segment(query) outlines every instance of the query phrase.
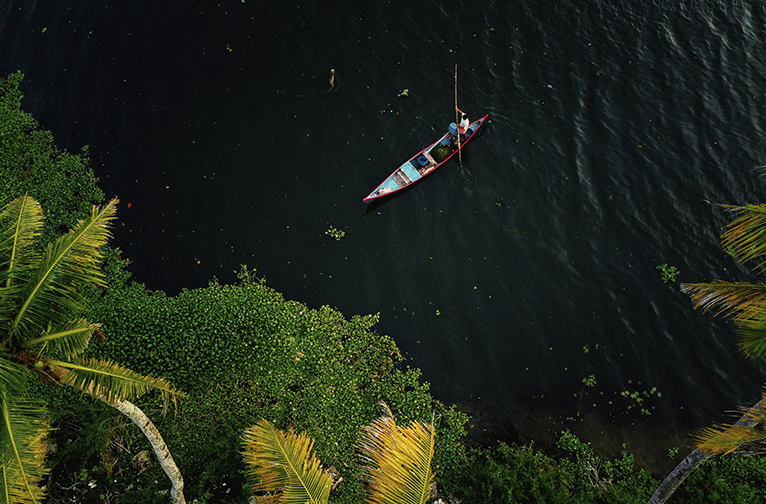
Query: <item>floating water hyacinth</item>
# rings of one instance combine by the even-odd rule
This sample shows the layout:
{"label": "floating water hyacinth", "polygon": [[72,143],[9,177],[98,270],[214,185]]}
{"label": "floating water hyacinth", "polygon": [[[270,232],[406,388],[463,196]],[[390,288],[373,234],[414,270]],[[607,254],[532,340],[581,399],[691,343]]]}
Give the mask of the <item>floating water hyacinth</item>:
{"label": "floating water hyacinth", "polygon": [[678,269],[673,266],[669,266],[665,263],[657,266],[656,269],[660,270],[661,274],[661,278],[664,283],[666,283],[669,281],[676,282],[677,277],[679,273],[680,273]]}
{"label": "floating water hyacinth", "polygon": [[331,227],[324,233],[327,235],[333,238],[337,241],[341,241],[340,240],[345,237],[345,232],[341,230],[339,230],[333,226],[329,226]]}

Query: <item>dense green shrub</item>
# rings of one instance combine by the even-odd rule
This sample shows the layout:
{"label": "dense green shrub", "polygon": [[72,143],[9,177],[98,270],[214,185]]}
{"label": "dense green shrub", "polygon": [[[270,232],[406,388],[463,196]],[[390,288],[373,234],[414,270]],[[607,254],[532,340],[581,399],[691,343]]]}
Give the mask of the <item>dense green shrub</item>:
{"label": "dense green shrub", "polygon": [[[332,494],[335,502],[353,502],[359,498],[360,486],[356,478],[354,447],[361,427],[381,415],[378,401],[385,401],[403,424],[411,420],[429,421],[437,414],[437,475],[446,478],[464,459],[459,443],[467,417],[433,400],[417,369],[404,367],[402,356],[392,339],[372,332],[378,316],[356,316],[347,321],[339,311],[326,307],[315,310],[289,300],[244,273],[242,285],[210,284],[207,288],[184,291],[172,298],[136,283],[121,289],[108,289],[102,298],[94,303],[88,316],[101,322],[107,341],[91,347],[90,355],[118,360],[138,372],[165,377],[189,395],[179,403],[177,413],[156,421],[187,482],[187,499],[206,496],[218,500],[244,498],[239,436],[245,428],[264,416],[281,427],[307,431],[316,441],[317,452],[326,465],[336,467],[346,481]],[[144,407],[154,409],[149,400]]]}
{"label": "dense green shrub", "polygon": [[452,492],[468,504],[493,503],[545,504],[568,503],[643,503],[647,501],[657,483],[647,472],[633,469],[633,456],[624,451],[622,457],[614,461],[602,460],[597,457],[589,444],[584,443],[566,430],[559,439],[558,445],[566,454],[556,460],[526,446],[509,446],[503,443],[496,448],[475,450],[470,454],[464,471]]}
{"label": "dense green shrub", "polygon": [[20,71],[5,78],[0,78],[0,207],[13,199],[27,193],[39,202],[45,211],[46,221],[43,231],[42,243],[46,243],[75,225],[77,221],[89,215],[92,205],[103,202],[104,196],[93,173],[85,146],[80,154],[71,154],[56,147],[51,132],[41,128],[31,115],[21,110],[22,92],[18,89],[24,77]]}
{"label": "dense green shrub", "polygon": [[709,459],[693,472],[669,500],[669,504],[690,504],[703,502],[736,504],[740,503],[763,502],[766,498],[766,459],[760,456],[750,456],[729,455]]}

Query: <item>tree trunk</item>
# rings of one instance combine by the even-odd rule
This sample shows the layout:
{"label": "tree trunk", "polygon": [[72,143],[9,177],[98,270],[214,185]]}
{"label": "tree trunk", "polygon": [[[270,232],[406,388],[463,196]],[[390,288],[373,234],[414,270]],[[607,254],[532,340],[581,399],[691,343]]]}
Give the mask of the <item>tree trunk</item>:
{"label": "tree trunk", "polygon": [[695,469],[711,456],[696,449],[676,466],[655,491],[648,502],[648,504],[664,504],[674,491],[678,489],[683,482],[691,473]]}
{"label": "tree trunk", "polygon": [[[83,391],[84,392],[116,409],[138,426],[150,443],[162,468],[172,483],[170,494],[172,504],[185,504],[185,499],[183,493],[183,478],[159,431],[142,410],[130,402],[121,400],[109,401],[103,395],[93,393],[93,383]],[[57,384],[62,385],[61,380],[68,371],[64,368],[57,366],[51,377]]]}
{"label": "tree trunk", "polygon": [[149,441],[153,449],[162,468],[170,480],[172,485],[170,493],[172,504],[185,504],[185,499],[183,493],[183,479],[181,474],[159,431],[151,421],[140,408],[128,401],[118,401],[108,402],[104,396],[97,396],[98,399],[113,407],[126,416],[138,426]]}
{"label": "tree trunk", "polygon": [[[663,481],[653,494],[647,504],[661,504],[665,503],[691,473],[695,469],[711,456],[710,455],[697,449],[696,449],[674,468],[674,469]],[[735,425],[750,427],[751,428],[755,426],[757,422],[744,415],[743,415]],[[763,401],[759,401],[752,409],[761,408]]]}

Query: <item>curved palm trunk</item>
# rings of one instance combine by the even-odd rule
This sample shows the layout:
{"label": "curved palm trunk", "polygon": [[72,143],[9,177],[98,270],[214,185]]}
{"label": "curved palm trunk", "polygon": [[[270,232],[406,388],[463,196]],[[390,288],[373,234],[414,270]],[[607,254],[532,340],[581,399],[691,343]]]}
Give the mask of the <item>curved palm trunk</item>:
{"label": "curved palm trunk", "polygon": [[142,410],[130,402],[117,400],[112,402],[108,401],[103,397],[97,398],[116,409],[121,413],[126,416],[138,426],[149,441],[153,449],[162,468],[170,480],[172,485],[170,493],[172,504],[185,504],[185,499],[183,493],[183,487],[184,485],[182,476],[160,433],[153,423]]}
{"label": "curved palm trunk", "polygon": [[[711,456],[710,455],[697,449],[695,449],[681,462],[674,469],[663,481],[653,494],[647,504],[662,504],[666,502],[674,492],[695,469]],[[757,422],[749,419],[747,415],[743,415],[735,425],[750,427],[751,428],[755,426]],[[759,401],[753,409],[761,407],[763,401]]]}
{"label": "curved palm trunk", "polygon": [[[104,396],[93,392],[93,383],[83,391],[84,392],[116,409],[139,427],[151,445],[163,470],[171,481],[171,503],[176,504],[185,504],[185,499],[183,493],[183,478],[158,429],[142,410],[127,400],[118,400],[110,401]],[[61,379],[68,371],[58,366],[51,377],[61,386]]]}
{"label": "curved palm trunk", "polygon": [[695,448],[684,460],[679,463],[654,492],[647,504],[663,504],[680,486],[683,482],[691,473],[695,469],[711,456]]}

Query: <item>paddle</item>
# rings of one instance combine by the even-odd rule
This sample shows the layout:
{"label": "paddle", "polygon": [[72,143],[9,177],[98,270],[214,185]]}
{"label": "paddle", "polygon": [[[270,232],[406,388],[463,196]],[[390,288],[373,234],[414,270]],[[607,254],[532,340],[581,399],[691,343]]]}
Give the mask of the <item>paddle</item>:
{"label": "paddle", "polygon": [[455,68],[455,75],[454,79],[455,83],[454,89],[455,103],[456,123],[455,121],[457,132],[458,151],[459,157],[459,165],[462,170],[462,156],[460,140],[459,123],[459,117],[457,97],[457,76],[458,66],[456,63]]}

